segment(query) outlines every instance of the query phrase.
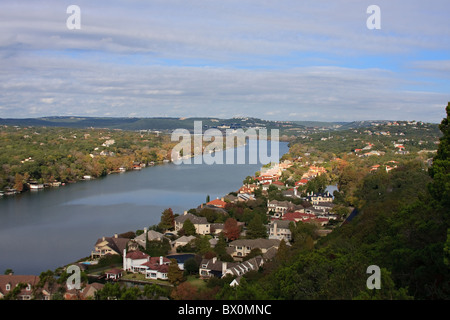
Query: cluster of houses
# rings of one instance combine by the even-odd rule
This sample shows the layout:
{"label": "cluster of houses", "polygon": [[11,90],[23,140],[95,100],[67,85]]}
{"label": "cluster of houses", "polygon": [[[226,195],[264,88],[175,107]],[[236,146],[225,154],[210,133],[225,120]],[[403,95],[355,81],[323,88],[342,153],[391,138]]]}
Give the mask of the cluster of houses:
{"label": "cluster of houses", "polygon": [[[41,278],[35,275],[16,275],[12,273],[0,275],[0,300],[6,299],[12,295],[11,299],[20,300],[53,300],[55,295],[59,293],[61,288],[64,284],[46,282],[42,283]],[[92,299],[95,297],[95,293],[103,288],[103,284],[97,282],[84,285],[80,290],[76,289],[70,289],[65,286],[65,292],[62,297],[67,300],[83,300]]]}
{"label": "cluster of houses", "polygon": [[[256,270],[269,260],[274,258],[282,240],[289,244],[292,239],[290,224],[300,222],[315,223],[319,225],[325,225],[331,219],[338,218],[330,212],[333,207],[333,196],[328,193],[309,193],[304,199],[312,205],[305,208],[290,201],[279,201],[275,200],[267,202],[267,213],[271,220],[270,224],[266,226],[268,235],[267,239],[240,239],[229,242],[226,251],[233,258],[233,262],[220,261],[216,258],[202,260],[199,270],[200,278],[207,278],[212,276],[223,277],[229,274],[237,276],[231,285],[238,285],[241,276],[252,270]],[[91,255],[92,259],[96,259],[108,254],[121,254],[123,259],[123,268],[110,270],[105,274],[108,279],[116,280],[121,277],[124,271],[144,274],[147,279],[167,280],[169,267],[171,260],[167,257],[152,257],[141,251],[147,241],[162,241],[167,235],[151,230],[144,229],[144,233],[132,239],[122,238],[117,235],[110,237],[103,237],[97,241]],[[243,185],[236,193],[212,200],[199,206],[197,210],[208,208],[227,215],[226,206],[230,203],[235,203],[254,199],[254,192],[265,179],[272,184],[276,184],[282,172],[289,165],[269,167],[258,178],[259,183]],[[210,244],[212,248],[217,242],[217,237],[224,229],[224,223],[211,223],[205,218],[186,211],[181,215],[176,216],[174,220],[174,230],[169,234],[177,235],[188,219],[193,224],[197,235],[211,235]],[[196,237],[184,235],[171,241],[172,254],[176,252],[177,247],[188,245]],[[309,172],[311,176],[323,173],[323,168],[311,166]],[[245,259],[254,249],[258,249],[259,255],[250,259]],[[176,259],[180,269],[184,270],[183,261],[178,260],[175,253],[170,257]],[[299,183],[305,183],[309,180],[305,175]],[[240,222],[240,226],[244,227],[244,223]]]}
{"label": "cluster of houses", "polygon": [[377,164],[372,166],[371,165],[370,172],[375,172],[381,169],[382,168],[384,168],[386,172],[389,172],[394,169],[398,167],[398,162],[394,160],[390,160],[392,161],[388,161],[386,164],[382,165]]}
{"label": "cluster of houses", "polygon": [[[153,230],[144,230],[144,233],[138,236],[133,239],[123,238],[116,234],[112,237],[103,237],[97,240],[94,250],[90,255],[94,259],[109,255],[121,255],[123,263],[122,268],[114,268],[106,271],[105,274],[106,279],[113,280],[117,280],[121,278],[125,272],[139,273],[144,275],[146,279],[168,280],[169,265],[172,263],[172,258],[176,261],[180,270],[184,270],[184,262],[186,259],[186,254],[171,254],[167,256],[152,257],[142,251],[143,244],[145,243],[145,236],[150,241],[161,241],[167,236]],[[262,239],[240,239],[231,241],[226,249],[227,253],[234,259],[234,262],[222,262],[216,258],[208,259],[203,259],[199,268],[199,274],[201,278],[208,278],[212,276],[225,276],[228,274],[236,275],[236,279],[232,285],[238,284],[240,277],[249,271],[258,269],[266,261],[274,258],[281,242],[280,239]],[[196,216],[186,212],[185,214],[177,217],[176,221],[177,229],[182,220],[190,219],[200,234],[210,234],[207,230],[212,227],[206,221]],[[171,242],[173,249],[187,244],[194,240],[195,236],[183,236]],[[256,249],[258,249],[261,254],[246,261],[246,256]],[[214,230],[214,234],[222,230]],[[211,242],[213,247],[215,242]]]}

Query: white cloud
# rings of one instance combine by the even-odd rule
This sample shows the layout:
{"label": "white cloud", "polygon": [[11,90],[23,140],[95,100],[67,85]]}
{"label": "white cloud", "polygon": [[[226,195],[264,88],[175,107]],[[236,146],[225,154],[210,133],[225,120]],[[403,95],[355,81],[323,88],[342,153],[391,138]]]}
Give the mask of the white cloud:
{"label": "white cloud", "polygon": [[197,116],[229,116],[237,114],[285,120],[292,117],[322,120],[344,120],[390,118],[440,121],[449,95],[445,88],[449,84],[435,81],[448,80],[449,60],[439,61],[416,56],[429,49],[441,54],[450,51],[450,29],[446,28],[450,6],[447,1],[435,0],[432,6],[422,1],[396,2],[381,0],[376,3],[381,7],[382,29],[374,32],[366,28],[367,5],[358,1],[236,1],[171,0],[147,1],[76,1],[81,10],[81,30],[67,30],[66,24],[68,4],[60,1],[18,1],[6,0],[0,4],[0,91],[1,117],[12,117],[72,114],[78,115]]}

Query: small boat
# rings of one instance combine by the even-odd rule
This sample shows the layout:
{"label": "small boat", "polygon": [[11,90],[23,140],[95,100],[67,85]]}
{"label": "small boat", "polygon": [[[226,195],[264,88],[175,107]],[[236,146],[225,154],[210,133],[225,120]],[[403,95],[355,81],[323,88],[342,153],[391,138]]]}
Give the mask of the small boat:
{"label": "small boat", "polygon": [[29,184],[30,190],[37,190],[44,189],[44,184],[36,184],[32,183],[34,184]]}

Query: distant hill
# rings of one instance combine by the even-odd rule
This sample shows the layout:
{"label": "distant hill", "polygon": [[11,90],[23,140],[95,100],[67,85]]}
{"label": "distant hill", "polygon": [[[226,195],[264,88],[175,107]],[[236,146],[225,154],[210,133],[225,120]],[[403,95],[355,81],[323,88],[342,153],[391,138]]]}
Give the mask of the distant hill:
{"label": "distant hill", "polygon": [[39,126],[58,127],[81,128],[101,128],[131,130],[151,130],[170,131],[179,128],[184,128],[190,130],[194,130],[194,121],[202,121],[203,129],[213,128],[226,129],[236,129],[243,128],[258,127],[270,129],[277,128],[281,129],[286,127],[303,129],[304,126],[291,122],[269,121],[253,118],[234,118],[230,119],[208,118],[167,118],[161,117],[155,118],[95,117],[64,117],[57,117],[27,118],[21,119],[8,119],[0,118],[0,125],[21,126]]}

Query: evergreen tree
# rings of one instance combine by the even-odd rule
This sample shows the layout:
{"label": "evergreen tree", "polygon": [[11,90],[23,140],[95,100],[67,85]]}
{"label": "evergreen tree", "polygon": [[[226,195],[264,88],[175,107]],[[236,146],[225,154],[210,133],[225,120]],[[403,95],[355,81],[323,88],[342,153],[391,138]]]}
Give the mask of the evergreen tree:
{"label": "evergreen tree", "polygon": [[168,273],[168,278],[170,283],[177,286],[179,284],[184,281],[183,273],[179,267],[177,262],[175,259],[171,259],[171,262],[169,266]]}
{"label": "evergreen tree", "polygon": [[267,229],[265,225],[263,223],[260,215],[256,214],[253,218],[248,225],[246,233],[246,237],[250,239],[265,238],[267,238]]}
{"label": "evergreen tree", "polygon": [[162,214],[161,219],[159,226],[161,229],[166,230],[171,230],[173,229],[175,224],[173,211],[171,210],[173,209],[169,208],[165,210],[164,210]]}
{"label": "evergreen tree", "polygon": [[[437,153],[433,160],[433,164],[429,171],[429,172],[434,181],[429,185],[430,192],[435,200],[444,208],[450,208],[450,125],[449,121],[450,113],[450,101],[446,108],[447,116],[442,121],[439,127],[443,135],[440,139],[440,142]],[[446,219],[448,223],[448,212],[447,210]]]}

